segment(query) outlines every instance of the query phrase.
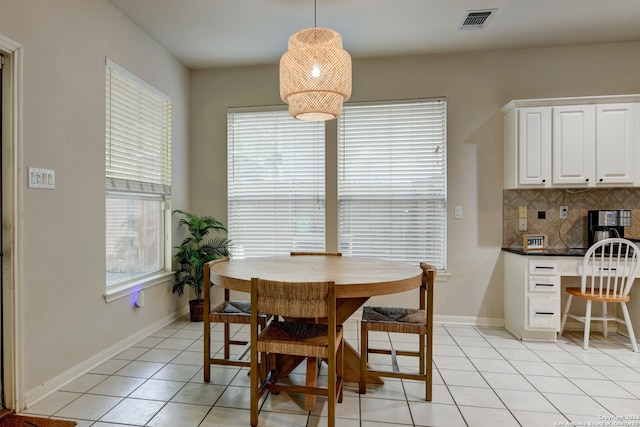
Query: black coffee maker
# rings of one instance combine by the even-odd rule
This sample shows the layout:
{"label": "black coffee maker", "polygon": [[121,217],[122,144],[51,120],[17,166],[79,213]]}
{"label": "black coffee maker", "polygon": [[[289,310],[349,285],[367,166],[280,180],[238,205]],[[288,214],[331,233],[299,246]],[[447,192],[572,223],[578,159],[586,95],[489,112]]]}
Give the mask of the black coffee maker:
{"label": "black coffee maker", "polygon": [[616,237],[624,238],[624,227],[631,226],[631,210],[589,210],[587,221],[587,239],[588,247],[601,240]]}

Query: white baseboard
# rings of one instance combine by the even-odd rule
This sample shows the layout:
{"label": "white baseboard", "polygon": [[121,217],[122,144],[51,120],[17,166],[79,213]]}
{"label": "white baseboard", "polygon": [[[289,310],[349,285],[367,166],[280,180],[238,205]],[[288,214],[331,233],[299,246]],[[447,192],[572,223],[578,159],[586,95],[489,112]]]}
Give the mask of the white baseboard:
{"label": "white baseboard", "polygon": [[467,325],[485,327],[504,327],[504,318],[475,317],[471,316],[463,316],[441,315],[434,315],[434,323],[439,324],[456,325]]}
{"label": "white baseboard", "polygon": [[115,356],[151,334],[161,329],[189,312],[188,306],[178,311],[173,313],[157,321],[152,324],[79,364],[33,389],[29,390],[25,392],[23,401],[25,406],[22,410],[27,409],[77,378]]}

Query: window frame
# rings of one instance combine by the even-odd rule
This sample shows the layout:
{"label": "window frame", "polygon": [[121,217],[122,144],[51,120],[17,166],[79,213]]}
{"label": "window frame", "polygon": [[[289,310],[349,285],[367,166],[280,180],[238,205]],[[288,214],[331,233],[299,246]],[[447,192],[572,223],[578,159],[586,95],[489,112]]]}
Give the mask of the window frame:
{"label": "window frame", "polygon": [[[159,269],[140,274],[130,279],[110,283],[105,279],[105,301],[109,302],[137,293],[141,290],[156,285],[169,283],[173,279],[171,243],[171,182],[172,102],[170,97],[110,59],[106,57],[105,73],[105,221],[108,221],[108,199],[151,201],[158,201],[157,219],[159,223],[155,233],[158,240],[156,260]],[[162,159],[159,165],[153,165],[153,160],[146,158],[144,152],[137,154],[138,158],[146,160],[133,166],[124,164],[120,169],[117,162],[124,157],[111,149],[134,141],[138,151],[144,143],[146,136],[133,136],[129,139],[115,133],[116,128],[112,122],[116,116],[112,115],[110,101],[113,97],[119,95],[113,87],[113,72],[117,73],[115,79],[127,79],[134,89],[142,92],[142,97],[157,98],[157,113],[151,117],[158,123],[145,121],[141,118],[126,129],[133,133],[133,129],[150,129],[159,134],[151,137],[154,158]],[[127,162],[134,157],[131,153],[129,145],[125,155]],[[105,222],[105,245],[108,241],[108,226]],[[105,272],[108,276],[109,262],[105,256]],[[132,98],[137,97],[130,92],[122,95]],[[115,168],[110,167],[110,158],[114,161]],[[144,172],[145,165],[151,168]],[[146,127],[150,123],[158,126]],[[123,140],[115,141],[120,136]]]}
{"label": "window frame", "polygon": [[[447,103],[445,97],[385,101],[359,102],[345,104],[342,115],[338,120],[337,196],[338,250],[347,255],[368,256],[414,263],[427,260],[437,265],[440,270],[445,271],[447,263]],[[360,204],[365,209],[349,211],[361,219],[356,230],[361,236],[345,239],[345,210],[347,206]],[[389,224],[389,230],[378,231],[383,228],[372,226],[370,215],[377,207],[389,218],[381,224]],[[393,221],[400,218],[399,210],[413,215],[409,223]],[[407,250],[403,243],[404,239],[419,252],[407,260],[407,253],[412,254],[415,250]],[[375,176],[376,180],[381,174],[387,177],[374,184],[365,178]],[[349,169],[345,171],[345,155],[351,150]],[[376,236],[379,242],[366,248],[372,236]],[[396,233],[403,233],[406,238],[395,239]],[[345,129],[353,119],[352,132]],[[437,232],[428,223],[432,221],[436,222]],[[416,238],[410,222],[418,228]],[[407,170],[414,170],[416,175],[406,175]],[[402,149],[397,152],[393,151],[394,144]],[[368,154],[358,154],[357,149]],[[388,116],[388,122],[380,122]],[[354,117],[349,117],[352,110]],[[403,204],[404,208],[398,209]]]}
{"label": "window frame", "polygon": [[[344,115],[336,121],[322,122],[325,129],[324,141],[325,151],[325,212],[326,216],[325,231],[325,247],[333,248],[348,255],[350,251],[341,249],[338,243],[342,240],[339,214],[340,204],[338,175],[339,171],[339,152],[338,143],[339,121],[345,116]],[[443,260],[440,266],[444,274],[446,268],[447,250],[447,178],[446,174],[447,170],[446,148],[447,140],[446,125],[447,103],[444,97],[437,98],[425,98],[417,99],[348,103],[344,105],[347,110],[352,106],[372,105],[391,106],[398,104],[423,103],[441,103],[442,107],[439,111],[438,123],[442,128],[441,144],[442,154],[437,155],[442,162],[437,178],[439,187],[443,194],[438,200],[440,216],[438,223],[442,226],[437,229],[438,241],[440,245],[437,254]],[[231,108],[227,111],[259,111],[263,109],[278,109],[272,107],[257,107]],[[228,225],[231,240],[233,241],[234,227],[233,222],[229,218]],[[429,260],[430,256],[423,258],[424,254],[420,253],[415,257],[420,257],[420,261]],[[227,167],[228,180],[231,173],[232,164],[228,163]],[[228,209],[230,208],[232,196],[228,192]],[[227,129],[228,135],[232,130],[232,125],[228,123]],[[376,256],[384,258],[376,254],[357,254],[364,256]],[[231,149],[229,139],[227,142],[228,156]],[[417,216],[422,222],[426,222],[424,218]],[[416,262],[413,258],[405,262]],[[289,250],[294,250],[292,246]]]}
{"label": "window frame", "polygon": [[[239,258],[243,257],[285,254],[292,250],[323,251],[326,244],[326,157],[325,148],[326,132],[323,124],[297,121],[289,116],[286,106],[266,106],[251,108],[229,108],[227,112],[227,222],[232,256]],[[237,145],[247,143],[252,133],[258,134],[251,155],[263,156],[266,165],[277,167],[270,176],[260,173],[256,162],[251,162],[250,170],[244,169],[249,163],[241,161],[247,154],[247,148]],[[268,227],[269,234],[250,240],[242,237],[247,234],[246,229],[256,228],[261,219],[257,217],[260,213],[270,213],[274,219],[278,211],[284,212],[279,221],[268,219],[261,225]],[[295,159],[285,155],[286,147],[294,145],[301,150],[295,152]],[[244,173],[251,184],[240,182],[235,178]],[[288,243],[283,244],[273,243],[273,238],[279,236]],[[242,127],[241,120],[251,119],[255,120]],[[252,201],[256,206],[248,211],[246,207]],[[287,191],[279,198],[274,191]],[[269,116],[273,116],[274,123],[269,122]]]}

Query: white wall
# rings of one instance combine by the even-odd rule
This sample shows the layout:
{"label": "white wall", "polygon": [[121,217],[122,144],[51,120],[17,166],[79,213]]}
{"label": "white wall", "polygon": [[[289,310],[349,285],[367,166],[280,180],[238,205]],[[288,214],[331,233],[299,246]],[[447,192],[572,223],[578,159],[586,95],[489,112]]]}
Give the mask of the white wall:
{"label": "white wall", "polygon": [[[105,96],[105,56],[110,58],[171,96],[173,101],[173,208],[185,207],[188,201],[186,171],[188,167],[188,70],[106,0],[0,0],[0,35],[22,45],[22,134],[17,175],[22,178],[17,188],[20,230],[18,236],[22,252],[17,254],[20,264],[15,285],[21,295],[17,312],[22,347],[18,349],[18,386],[26,404],[40,397],[59,382],[111,351],[135,334],[169,321],[177,310],[186,304],[186,299],[179,299],[170,293],[170,283],[146,290],[144,307],[136,310],[128,297],[105,304],[104,169]],[[57,187],[52,191],[26,188],[27,166],[55,169]]]}
{"label": "white wall", "polygon": [[[359,60],[354,60],[352,101],[397,99],[446,96],[448,108],[448,268],[449,280],[436,286],[436,317],[442,319],[501,323],[503,316],[503,278],[501,253],[502,227],[503,151],[503,121],[499,108],[512,99],[633,93],[640,93],[640,42],[615,44],[578,46]],[[207,212],[226,222],[226,107],[281,104],[278,93],[278,67],[274,65],[197,71],[191,71],[190,123],[191,141],[191,181],[190,192],[193,210]],[[385,299],[385,303],[411,304],[416,300],[403,295]],[[464,206],[464,219],[453,220],[454,205]]]}

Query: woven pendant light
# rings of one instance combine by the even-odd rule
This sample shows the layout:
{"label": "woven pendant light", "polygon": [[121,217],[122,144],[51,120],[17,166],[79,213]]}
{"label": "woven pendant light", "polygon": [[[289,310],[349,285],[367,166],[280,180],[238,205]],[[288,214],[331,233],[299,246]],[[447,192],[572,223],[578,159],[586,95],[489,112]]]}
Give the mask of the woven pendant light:
{"label": "woven pendant light", "polygon": [[283,101],[289,104],[289,114],[294,118],[305,121],[324,121],[334,119],[340,116],[344,102],[348,100],[351,94],[352,84],[351,57],[342,47],[342,39],[339,33],[331,29],[314,27],[298,31],[289,38],[288,49],[282,57],[280,63],[280,95]]}

